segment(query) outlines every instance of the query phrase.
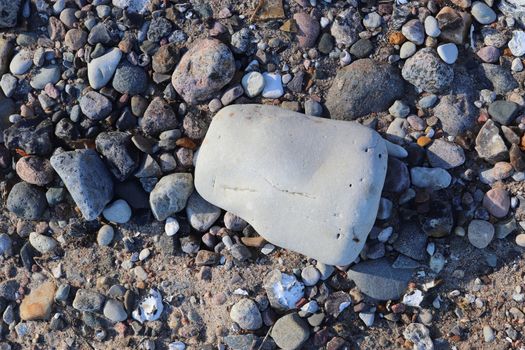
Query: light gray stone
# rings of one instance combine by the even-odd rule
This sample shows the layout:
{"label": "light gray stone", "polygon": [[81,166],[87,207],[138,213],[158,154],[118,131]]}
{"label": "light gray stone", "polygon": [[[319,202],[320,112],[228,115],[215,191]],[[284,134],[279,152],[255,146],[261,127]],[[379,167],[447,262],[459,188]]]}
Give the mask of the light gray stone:
{"label": "light gray stone", "polygon": [[219,217],[221,213],[221,209],[203,199],[197,192],[193,192],[191,196],[189,197],[186,208],[186,213],[192,227],[198,231],[204,232],[213,225],[213,224]]}
{"label": "light gray stone", "polygon": [[299,252],[330,265],[344,265],[354,261],[364,245],[367,236],[374,222],[386,173],[387,161],[386,142],[374,131],[355,123],[310,117],[271,106],[251,105],[234,105],[222,109],[213,119],[197,158],[195,176],[196,189],[205,200],[241,217],[251,224],[258,233],[276,245]]}
{"label": "light gray stone", "polygon": [[193,190],[193,178],[191,174],[183,173],[175,173],[162,177],[155,186],[153,190],[150,194],[150,198],[149,200],[152,211],[157,220],[162,221],[172,214],[176,213],[184,209],[187,201]]}
{"label": "light gray stone", "polygon": [[105,54],[90,61],[87,66],[88,72],[88,78],[90,86],[94,89],[99,89],[105,86],[111,79],[118,65],[122,56],[122,52],[117,48],[113,48]]}
{"label": "light gray stone", "polygon": [[230,312],[230,316],[232,320],[238,324],[242,329],[247,330],[255,330],[259,329],[262,325],[262,318],[256,303],[250,299],[242,299],[235,304],[234,304]]}

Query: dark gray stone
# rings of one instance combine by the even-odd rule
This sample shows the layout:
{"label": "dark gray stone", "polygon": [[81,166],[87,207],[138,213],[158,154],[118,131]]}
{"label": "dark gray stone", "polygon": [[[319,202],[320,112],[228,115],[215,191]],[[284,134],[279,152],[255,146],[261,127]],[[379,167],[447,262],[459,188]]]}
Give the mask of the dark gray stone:
{"label": "dark gray stone", "polygon": [[297,313],[292,313],[284,316],[277,320],[271,331],[271,336],[277,345],[278,346],[283,349],[300,349],[302,346],[308,339],[310,335],[310,330],[307,322],[300,317]]}
{"label": "dark gray stone", "polygon": [[451,204],[448,202],[432,200],[429,205],[429,210],[419,217],[421,227],[426,234],[431,237],[441,238],[450,234],[454,225],[454,219]]}
{"label": "dark gray stone", "polygon": [[357,264],[349,269],[347,273],[348,277],[355,282],[357,287],[365,294],[374,299],[383,300],[398,299],[406,289],[412,275],[412,269],[394,269],[386,258],[381,259],[365,261]]}
{"label": "dark gray stone", "polygon": [[494,164],[500,161],[504,161],[509,159],[508,150],[503,139],[499,133],[499,129],[493,121],[489,119],[485,123],[479,132],[476,138],[476,144],[475,148],[480,158],[484,159],[488,162]]}
{"label": "dark gray stone", "polygon": [[404,92],[404,83],[397,69],[387,64],[378,63],[370,59],[363,59],[356,61],[339,71],[327,95],[326,106],[330,113],[332,119],[339,119],[352,120],[362,116],[367,115],[373,112],[380,112],[388,109],[393,102],[403,96]]}
{"label": "dark gray stone", "polygon": [[394,242],[393,246],[395,250],[407,256],[416,260],[424,260],[426,257],[426,252],[427,236],[422,230],[417,223],[413,222],[404,222],[401,226],[399,230],[399,234],[398,239]]}
{"label": "dark gray stone", "polygon": [[488,111],[492,119],[503,125],[508,125],[512,123],[517,115],[519,109],[519,105],[515,103],[510,101],[499,100],[490,104]]}
{"label": "dark gray stone", "polygon": [[124,132],[114,131],[116,132],[104,132],[99,134],[95,140],[97,151],[104,156],[109,169],[119,181],[124,181],[134,172],[138,165],[139,157],[139,153],[131,141],[131,135]]}
{"label": "dark gray stone", "polygon": [[15,27],[17,23],[19,11],[20,11],[21,0],[0,0],[0,28],[8,28]]}
{"label": "dark gray stone", "polygon": [[60,177],[86,220],[95,220],[105,207],[111,200],[113,196],[113,183],[109,172],[97,153],[91,149],[84,149],[60,153],[52,156],[50,160],[52,166]]}
{"label": "dark gray stone", "polygon": [[145,70],[141,67],[125,63],[121,65],[116,69],[112,84],[113,88],[122,94],[136,95],[143,93],[147,89],[148,83],[148,78]]}
{"label": "dark gray stone", "polygon": [[514,78],[510,70],[502,66],[493,64],[483,63],[480,68],[479,76],[483,83],[485,83],[487,88],[494,90],[498,95],[503,95],[511,91],[519,86],[518,82]]}
{"label": "dark gray stone", "polygon": [[80,311],[91,312],[97,312],[101,310],[105,299],[103,295],[97,292],[89,290],[83,289],[79,289],[76,294],[72,304],[73,308],[74,308]]}
{"label": "dark gray stone", "polygon": [[37,186],[31,185],[25,182],[19,182],[13,186],[8,196],[6,205],[7,209],[17,215],[18,217],[29,220],[36,220],[41,219],[47,207],[47,200],[44,192],[40,190]]}
{"label": "dark gray stone", "polygon": [[48,119],[41,122],[35,119],[23,119],[4,131],[4,139],[6,147],[11,150],[21,149],[28,154],[44,156],[50,154],[53,150],[52,136],[53,130],[53,123]]}
{"label": "dark gray stone", "polygon": [[160,97],[155,97],[151,102],[145,111],[143,117],[140,122],[140,126],[144,132],[149,135],[156,136],[164,131],[175,129],[179,124],[175,113],[169,104],[165,100]]}
{"label": "dark gray stone", "polygon": [[410,184],[410,176],[408,168],[406,164],[398,159],[393,157],[388,157],[388,163],[387,172],[383,189],[384,191],[391,192],[400,193],[405,191],[409,188]]}

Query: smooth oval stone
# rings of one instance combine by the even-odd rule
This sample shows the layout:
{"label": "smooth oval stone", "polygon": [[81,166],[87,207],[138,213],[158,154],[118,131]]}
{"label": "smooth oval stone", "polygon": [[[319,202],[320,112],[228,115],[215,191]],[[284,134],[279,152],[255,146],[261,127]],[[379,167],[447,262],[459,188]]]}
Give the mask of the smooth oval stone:
{"label": "smooth oval stone", "polygon": [[54,84],[58,82],[60,78],[60,68],[55,65],[51,65],[51,66],[39,68],[33,71],[33,74],[30,83],[31,87],[38,90],[44,89],[45,86],[49,83]]}
{"label": "smooth oval stone", "polygon": [[117,48],[114,48],[105,54],[99,57],[94,59],[89,62],[87,66],[88,70],[88,78],[90,86],[94,89],[99,89],[105,86],[111,79],[113,75],[122,56],[122,52]]}
{"label": "smooth oval stone", "polygon": [[375,220],[387,167],[387,150],[384,140],[374,131],[356,123],[310,117],[273,106],[251,105],[233,105],[222,109],[213,119],[196,161],[195,180],[196,189],[205,200],[242,218],[252,225],[255,230],[273,244],[296,251],[329,265],[345,265],[355,260],[362,248]]}

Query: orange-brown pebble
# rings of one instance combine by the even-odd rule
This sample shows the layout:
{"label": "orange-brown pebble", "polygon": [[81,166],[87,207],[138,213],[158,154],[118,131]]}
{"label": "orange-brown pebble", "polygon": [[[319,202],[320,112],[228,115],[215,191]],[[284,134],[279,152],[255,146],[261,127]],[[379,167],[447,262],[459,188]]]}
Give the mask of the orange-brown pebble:
{"label": "orange-brown pebble", "polygon": [[389,39],[389,43],[393,45],[399,45],[405,42],[406,41],[406,37],[400,32],[394,32],[390,34]]}
{"label": "orange-brown pebble", "polygon": [[430,137],[426,136],[421,136],[417,139],[417,143],[420,147],[424,147],[430,144],[432,140]]}
{"label": "orange-brown pebble", "polygon": [[186,148],[194,150],[197,146],[194,141],[187,137],[184,137],[177,140],[176,141],[176,145],[180,147]]}

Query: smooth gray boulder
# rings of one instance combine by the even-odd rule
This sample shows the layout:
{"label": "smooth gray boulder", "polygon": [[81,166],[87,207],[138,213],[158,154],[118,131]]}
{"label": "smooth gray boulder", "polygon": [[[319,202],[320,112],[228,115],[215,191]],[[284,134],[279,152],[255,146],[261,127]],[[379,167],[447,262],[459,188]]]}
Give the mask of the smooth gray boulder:
{"label": "smooth gray boulder", "polygon": [[273,244],[301,253],[329,265],[344,265],[354,261],[362,249],[377,214],[381,192],[385,178],[388,158],[386,142],[374,131],[356,123],[311,117],[272,106],[254,105],[235,105],[224,108],[215,115],[197,157],[195,173],[195,185],[198,192],[205,200],[242,218],[252,225],[255,230]]}
{"label": "smooth gray boulder", "polygon": [[94,220],[99,216],[105,207],[111,200],[113,196],[113,182],[110,174],[97,152],[91,149],[82,149],[53,155],[50,160],[52,166],[64,183],[70,194],[86,220]]}

